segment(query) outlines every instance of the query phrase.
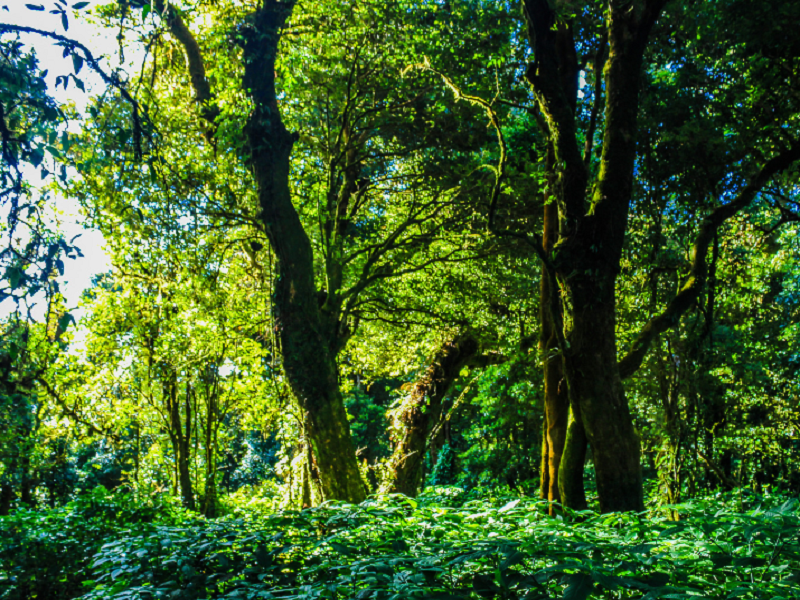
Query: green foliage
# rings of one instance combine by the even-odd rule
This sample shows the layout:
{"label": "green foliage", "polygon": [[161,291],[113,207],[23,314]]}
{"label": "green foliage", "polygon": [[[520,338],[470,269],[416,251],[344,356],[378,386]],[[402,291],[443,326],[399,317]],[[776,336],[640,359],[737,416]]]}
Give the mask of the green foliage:
{"label": "green foliage", "polygon": [[[0,209],[4,218],[0,228],[0,303],[10,299],[17,304],[16,310],[20,310],[19,304],[43,295],[48,301],[59,293],[56,275],[64,275],[64,259],[82,256],[81,251],[59,233],[53,222],[52,197],[32,184],[38,179],[45,181],[56,173],[59,180],[66,181],[67,167],[64,157],[71,147],[73,136],[66,130],[67,112],[58,106],[50,94],[45,79],[47,72],[41,68],[35,52],[28,49],[19,39],[9,38],[4,30],[0,27]],[[64,320],[62,330],[66,329],[69,320]]]}
{"label": "green foliage", "polygon": [[456,482],[456,477],[455,458],[454,453],[449,443],[445,443],[440,450],[430,476],[431,485],[438,486],[447,485],[451,485]]}
{"label": "green foliage", "polygon": [[473,376],[471,385],[457,388],[456,396],[462,406],[454,406],[449,425],[451,430],[448,448],[453,455],[446,459],[439,457],[437,461],[448,460],[453,462],[446,469],[452,474],[452,478],[434,483],[459,485],[468,488],[481,487],[485,488],[506,487],[531,493],[538,483],[538,458],[541,441],[541,392],[538,385],[539,370],[532,356],[522,353],[513,360],[503,364],[489,367]]}
{"label": "green foliage", "polygon": [[135,506],[130,497],[110,496],[99,490],[61,510],[41,513],[21,511],[0,521],[0,567],[11,575],[0,581],[0,598],[34,598],[33,586],[51,586],[59,598],[92,598],[382,598],[598,598],[794,598],[800,576],[800,515],[796,499],[747,497],[748,510],[736,508],[741,499],[719,496],[671,507],[682,516],[677,523],[659,515],[581,513],[563,519],[544,516],[545,504],[518,497],[479,499],[424,495],[417,502],[398,496],[369,501],[359,506],[330,504],[300,512],[289,511],[255,517],[212,521],[187,517],[166,505]]}
{"label": "green foliage", "polygon": [[0,519],[0,597],[4,600],[26,600],[30,598],[51,598],[66,599],[79,597],[85,590],[84,581],[91,579],[91,558],[105,541],[123,528],[136,527],[144,530],[156,523],[178,525],[184,518],[174,504],[157,497],[150,499],[121,494],[110,495],[103,487],[97,487],[89,494],[82,496],[60,508],[47,511],[20,509]]}
{"label": "green foliage", "polygon": [[[94,97],[78,128],[64,129],[69,110],[54,103],[34,53],[0,27],[1,206],[9,214],[0,231],[10,241],[0,252],[0,301],[45,292],[54,300],[38,336],[43,348],[38,359],[9,324],[0,343],[0,484],[5,484],[2,506],[57,504],[98,483],[183,495],[207,514],[262,515],[249,523],[193,521],[185,539],[163,548],[127,535],[127,549],[153,559],[137,570],[122,557],[116,574],[97,564],[98,597],[148,587],[195,595],[232,593],[268,584],[320,595],[357,595],[361,560],[377,582],[390,575],[395,594],[468,594],[498,595],[657,596],[661,591],[626,583],[625,559],[556,570],[565,580],[537,579],[545,564],[535,548],[513,535],[483,557],[452,563],[461,571],[439,589],[444,576],[419,561],[434,559],[409,541],[435,527],[433,501],[404,517],[403,536],[412,552],[381,572],[360,549],[341,555],[327,543],[310,547],[317,521],[349,514],[344,507],[272,518],[277,507],[302,506],[304,485],[314,486],[304,415],[282,370],[281,323],[271,311],[278,267],[251,173],[243,166],[244,124],[252,108],[242,87],[241,49],[234,41],[248,25],[250,6],[233,0],[116,1],[97,6],[96,19],[144,49],[139,71],[125,83],[141,104],[107,93]],[[292,205],[312,246],[316,296],[350,416],[350,429],[372,489],[380,461],[390,452],[385,415],[390,401],[372,390],[385,377],[397,388],[425,369],[424,360],[449,332],[468,325],[480,339],[482,358],[501,358],[504,364],[466,369],[445,404],[447,417],[429,441],[428,483],[532,492],[538,481],[542,425],[541,356],[536,356],[539,264],[524,242],[486,235],[487,200],[501,151],[480,107],[453,98],[468,93],[492,103],[508,153],[497,212],[498,224],[528,236],[540,230],[546,187],[564,165],[548,165],[548,125],[523,80],[531,54],[515,5],[481,0],[299,2],[283,34],[276,69],[280,114],[295,136],[291,159]],[[800,488],[797,470],[800,419],[796,172],[787,171],[717,232],[707,285],[674,328],[657,339],[639,372],[624,384],[642,444],[653,504],[668,504],[721,488]],[[766,160],[798,137],[798,43],[789,26],[800,19],[800,4],[782,1],[724,0],[713,3],[669,2],[650,38],[644,62],[634,188],[618,209],[630,212],[615,300],[617,347],[621,352],[687,282],[694,235],[711,209],[725,204]],[[84,343],[64,353],[74,321],[56,301],[64,257],[80,253],[46,225],[47,199],[24,180],[23,170],[57,178],[106,238],[114,269],[84,295]],[[601,51],[607,40],[600,2],[557,6],[557,21],[573,30],[580,69],[574,118],[586,155],[591,180],[606,138]],[[239,570],[197,548],[194,534],[242,536],[253,527],[268,550],[281,522],[299,540],[285,555],[318,557],[323,567],[275,563],[260,584],[245,571],[257,565],[238,541],[217,551]],[[709,571],[702,550],[680,537],[657,552],[641,553],[670,576],[671,585],[706,590],[681,561],[696,559],[712,593],[722,595],[734,573]],[[405,508],[391,503],[352,512],[353,531],[386,537]],[[197,41],[212,99],[196,107],[188,49],[171,28],[179,17]],[[515,552],[528,561],[507,567],[521,578],[512,584],[487,566]],[[64,41],[75,73],[55,80],[65,89],[89,63]],[[553,546],[601,527],[592,518],[551,541]],[[446,557],[468,544],[467,536],[445,527]],[[704,520],[702,503],[670,512]],[[751,580],[781,581],[785,573],[761,569]],[[186,551],[189,571],[170,569],[161,559],[179,562]],[[68,28],[67,10],[60,1],[53,12]],[[733,531],[752,517],[730,516]],[[38,547],[35,561],[46,563],[49,550]],[[75,165],[80,177],[67,178],[66,166]],[[438,510],[456,510],[451,497]],[[178,536],[162,523],[165,540]]]}

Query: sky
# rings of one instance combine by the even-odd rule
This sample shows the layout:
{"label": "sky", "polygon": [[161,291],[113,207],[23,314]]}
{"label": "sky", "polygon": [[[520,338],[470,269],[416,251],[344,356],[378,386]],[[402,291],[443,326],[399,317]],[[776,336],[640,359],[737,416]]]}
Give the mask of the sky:
{"label": "sky", "polygon": [[[79,41],[88,47],[96,57],[107,56],[104,66],[117,65],[115,32],[104,30],[82,19],[80,15],[90,10],[96,2],[91,2],[84,10],[68,10],[69,28],[65,33],[60,16],[48,12],[56,3],[52,1],[36,0],[0,0],[0,22],[31,27],[61,34]],[[58,197],[55,201],[55,209],[61,222],[61,228],[67,240],[80,235],[75,243],[81,250],[85,257],[65,261],[65,275],[59,279],[59,284],[69,309],[77,308],[81,292],[90,286],[92,276],[111,270],[109,258],[104,248],[104,240],[101,232],[83,227],[84,219],[76,202],[68,198]],[[49,70],[47,80],[50,94],[60,103],[73,102],[79,109],[86,106],[94,93],[100,93],[104,87],[99,78],[86,68],[81,71],[81,79],[86,83],[86,93],[82,92],[71,84],[66,91],[61,87],[55,89],[55,77],[73,72],[71,58],[63,58],[61,48],[55,46],[51,41],[34,34],[22,34],[20,40],[34,48],[41,68]],[[0,303],[0,319],[14,310],[13,302],[7,301]],[[28,180],[33,185],[43,183],[36,172],[32,170]],[[46,11],[34,11],[27,8],[26,4],[44,6]],[[40,318],[44,307],[40,306],[32,312],[35,317]],[[74,317],[79,318],[83,310],[71,311]],[[73,170],[70,177],[80,177]],[[76,4],[70,0],[70,6]]]}

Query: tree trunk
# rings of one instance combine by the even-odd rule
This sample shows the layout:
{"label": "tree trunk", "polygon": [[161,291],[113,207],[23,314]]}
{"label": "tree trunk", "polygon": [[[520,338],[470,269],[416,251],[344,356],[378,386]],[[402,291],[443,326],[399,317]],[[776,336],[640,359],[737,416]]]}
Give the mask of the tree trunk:
{"label": "tree trunk", "polygon": [[[587,439],[592,448],[601,512],[624,511],[640,511],[644,510],[639,441],[620,379],[617,363],[614,304],[613,299],[614,286],[611,278],[611,284],[600,288],[611,291],[603,295],[596,289],[593,295],[574,295],[570,310],[564,317],[571,322],[570,347],[564,361],[572,405],[579,408]],[[597,298],[589,302],[583,302],[583,298]]]}
{"label": "tree trunk", "polygon": [[542,424],[542,440],[541,449],[540,472],[540,489],[539,494],[541,499],[549,500],[550,481],[549,458],[550,455],[548,443],[548,429],[547,416],[545,412]]}
{"label": "tree trunk", "polygon": [[401,436],[397,441],[390,462],[390,478],[383,486],[383,491],[405,494],[412,497],[416,496],[422,483],[423,465],[430,432],[439,421],[442,410],[442,402],[461,370],[479,350],[478,342],[469,334],[462,334],[442,346],[435,355],[430,365],[423,375],[414,385],[411,393],[399,408],[398,418],[401,428]]}
{"label": "tree trunk", "polygon": [[206,391],[207,396],[206,407],[207,415],[206,419],[205,440],[205,462],[206,466],[205,481],[205,489],[203,513],[206,517],[211,518],[216,517],[216,423],[215,419],[217,411],[217,392],[215,383],[213,388]]}
{"label": "tree trunk", "polygon": [[644,0],[635,7],[626,2],[609,1],[604,17],[607,29],[608,51],[597,54],[604,59],[605,99],[602,156],[591,198],[587,195],[588,170],[580,149],[575,117],[577,82],[577,53],[570,20],[563,21],[549,0],[525,0],[523,5],[533,56],[526,73],[540,110],[555,160],[557,180],[555,195],[559,216],[558,241],[551,256],[541,253],[549,277],[558,279],[562,313],[550,311],[563,346],[564,375],[571,405],[579,414],[593,451],[601,511],[643,510],[643,496],[639,444],[622,386],[616,355],[615,309],[615,282],[620,266],[633,182],[640,81],[643,57],[650,31],[666,0]]}
{"label": "tree trunk", "polygon": [[[540,285],[540,301],[539,314],[541,338],[540,347],[544,374],[544,433],[542,467],[547,472],[542,474],[542,497],[552,503],[558,503],[562,501],[559,482],[559,470],[567,436],[567,426],[569,411],[569,402],[566,383],[563,376],[563,362],[555,327],[550,312],[558,301],[553,295],[558,294],[558,290],[553,290],[544,267]],[[551,254],[558,235],[558,209],[554,198],[547,198],[544,209],[543,248],[546,255]],[[552,151],[548,155],[548,172],[552,169]],[[580,463],[580,480],[582,484],[583,463]],[[548,188],[555,183],[551,175]],[[555,507],[551,504],[549,511],[552,515]]]}
{"label": "tree trunk", "polygon": [[[664,456],[662,469],[666,499],[669,504],[676,504],[680,502],[681,480],[680,464],[681,434],[682,425],[680,417],[679,392],[676,381],[670,386],[664,407],[664,441],[663,448]],[[677,520],[677,513],[673,511],[673,519]]]}
{"label": "tree trunk", "polygon": [[242,30],[245,69],[243,85],[255,105],[245,128],[248,144],[248,162],[257,183],[261,219],[278,263],[278,274],[274,286],[274,311],[282,345],[283,368],[292,390],[302,409],[308,413],[308,434],[316,460],[324,498],[360,502],[365,498],[365,487],[360,475],[339,384],[335,354],[320,307],[314,279],[314,262],[311,244],[292,201],[289,183],[290,156],[295,138],[283,124],[278,105],[275,86],[275,64],[281,29],[292,12],[294,0],[279,1],[265,0],[255,12],[249,25]]}
{"label": "tree trunk", "polygon": [[7,516],[10,512],[11,507],[14,499],[14,491],[12,486],[9,482],[5,482],[0,485],[0,516]]}
{"label": "tree trunk", "polygon": [[8,515],[14,502],[16,496],[13,484],[17,469],[17,455],[13,447],[11,452],[14,452],[7,462],[6,469],[4,475],[4,480],[0,485],[0,516]]}
{"label": "tree trunk", "polygon": [[180,406],[178,395],[178,384],[176,376],[173,374],[164,386],[164,392],[169,406],[170,426],[170,437],[175,455],[177,478],[183,506],[188,509],[195,510],[195,506],[190,467],[191,418],[190,397],[190,389],[187,383],[185,403],[185,428],[182,422]]}
{"label": "tree trunk", "polygon": [[583,478],[586,459],[587,442],[585,430],[579,413],[570,408],[569,413],[563,452],[558,469],[559,476],[558,485],[561,502],[564,506],[573,510],[585,510],[588,506],[585,493]]}

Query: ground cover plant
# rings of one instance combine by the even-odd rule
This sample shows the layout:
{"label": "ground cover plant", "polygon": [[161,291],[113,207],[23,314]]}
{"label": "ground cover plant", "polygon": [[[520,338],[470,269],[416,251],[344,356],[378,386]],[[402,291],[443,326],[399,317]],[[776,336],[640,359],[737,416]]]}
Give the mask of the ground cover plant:
{"label": "ground cover plant", "polygon": [[[130,497],[99,491],[56,512],[21,512],[2,521],[0,598],[132,598],[149,600],[155,598],[377,598],[510,598],[582,600],[588,598],[796,598],[800,585],[800,508],[796,499],[730,495],[697,500],[648,514],[623,513],[600,515],[589,511],[550,517],[545,502],[514,496],[478,497],[453,489],[437,488],[415,500],[396,495],[367,500],[362,505],[333,504],[305,510],[241,514],[210,520],[163,505],[136,508]],[[678,513],[680,522],[667,517]]]}

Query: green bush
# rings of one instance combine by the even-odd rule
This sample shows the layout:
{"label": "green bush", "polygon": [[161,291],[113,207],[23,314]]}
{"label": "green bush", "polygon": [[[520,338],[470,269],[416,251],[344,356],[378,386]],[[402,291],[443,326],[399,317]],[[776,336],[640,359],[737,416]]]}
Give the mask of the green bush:
{"label": "green bush", "polygon": [[92,573],[89,567],[92,557],[108,539],[115,536],[121,529],[128,530],[134,527],[140,530],[152,527],[153,523],[176,524],[186,519],[185,515],[172,504],[158,498],[145,501],[123,493],[110,494],[105,488],[99,487],[93,491],[58,509],[39,511],[20,509],[0,519],[0,600],[50,599],[65,600],[81,596],[86,591],[85,580],[91,582]]}

